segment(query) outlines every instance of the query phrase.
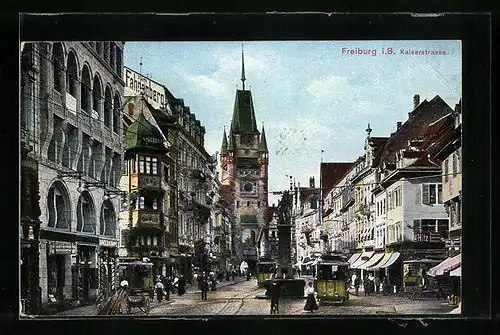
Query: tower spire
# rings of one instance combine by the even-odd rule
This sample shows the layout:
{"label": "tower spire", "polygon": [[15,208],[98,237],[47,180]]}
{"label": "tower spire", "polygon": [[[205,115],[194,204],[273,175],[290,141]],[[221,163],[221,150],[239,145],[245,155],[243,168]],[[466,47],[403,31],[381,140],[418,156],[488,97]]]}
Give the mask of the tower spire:
{"label": "tower spire", "polygon": [[245,89],[245,79],[246,81],[245,74],[244,61],[244,57],[243,42],[242,45],[242,75],[241,79],[243,84],[242,88],[244,92]]}

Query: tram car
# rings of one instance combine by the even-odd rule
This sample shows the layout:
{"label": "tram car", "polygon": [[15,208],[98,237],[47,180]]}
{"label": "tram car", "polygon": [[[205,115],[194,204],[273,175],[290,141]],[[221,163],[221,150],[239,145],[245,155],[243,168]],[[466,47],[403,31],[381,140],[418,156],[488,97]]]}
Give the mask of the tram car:
{"label": "tram car", "polygon": [[153,269],[153,264],[150,262],[142,260],[130,259],[122,260],[118,263],[119,278],[121,282],[124,278],[128,281],[129,285],[129,289],[133,290],[137,292],[149,292],[150,287],[154,286]]}
{"label": "tram car", "polygon": [[314,281],[314,287],[319,300],[323,303],[336,302],[344,303],[349,300],[348,283],[347,285],[348,277],[349,264],[344,256],[340,254],[329,253],[321,256],[320,260],[316,263],[316,277]]}
{"label": "tram car", "polygon": [[265,259],[260,259],[258,263],[257,264],[257,271],[256,273],[257,283],[259,287],[263,287],[266,280],[273,279],[277,269],[277,262],[271,260]]}

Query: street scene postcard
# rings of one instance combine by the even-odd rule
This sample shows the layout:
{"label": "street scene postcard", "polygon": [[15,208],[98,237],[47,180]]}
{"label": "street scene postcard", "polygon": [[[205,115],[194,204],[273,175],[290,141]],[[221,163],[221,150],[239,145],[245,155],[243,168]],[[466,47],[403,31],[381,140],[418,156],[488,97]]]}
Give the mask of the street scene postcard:
{"label": "street scene postcard", "polygon": [[435,315],[461,314],[462,182],[462,43],[458,40],[228,41],[208,42],[28,41],[20,43],[20,286],[19,307],[21,316],[178,316],[258,315],[309,316],[414,314]]}

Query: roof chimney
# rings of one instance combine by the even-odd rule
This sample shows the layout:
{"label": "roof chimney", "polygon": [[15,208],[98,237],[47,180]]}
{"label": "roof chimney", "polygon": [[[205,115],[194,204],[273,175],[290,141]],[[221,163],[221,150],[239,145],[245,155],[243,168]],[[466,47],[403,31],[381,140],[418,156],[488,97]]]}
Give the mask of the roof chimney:
{"label": "roof chimney", "polygon": [[310,188],[315,188],[315,181],[314,177],[311,177],[309,181],[310,181]]}
{"label": "roof chimney", "polygon": [[401,127],[402,123],[403,122],[399,121],[397,123],[397,130]]}
{"label": "roof chimney", "polygon": [[413,107],[414,109],[419,105],[420,101],[420,97],[417,93],[415,96],[414,94],[413,101]]}

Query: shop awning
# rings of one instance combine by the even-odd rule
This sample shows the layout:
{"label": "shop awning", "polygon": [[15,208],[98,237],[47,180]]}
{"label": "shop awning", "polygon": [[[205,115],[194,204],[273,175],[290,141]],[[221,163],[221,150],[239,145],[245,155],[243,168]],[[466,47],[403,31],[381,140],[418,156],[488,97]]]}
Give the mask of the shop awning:
{"label": "shop awning", "polygon": [[383,268],[387,268],[389,267],[397,261],[400,255],[400,253],[398,252],[394,252],[386,263],[378,267]]}
{"label": "shop awning", "polygon": [[386,253],[375,253],[369,260],[358,267],[360,269],[366,270],[367,268],[372,266],[376,264],[382,259],[385,254]]}
{"label": "shop awning", "polygon": [[453,270],[457,268],[461,265],[461,254],[446,259],[442,262],[434,267],[428,270],[427,274],[431,276],[441,276],[445,274],[447,272]]}
{"label": "shop awning", "polygon": [[449,274],[450,276],[457,277],[461,277],[461,266],[457,268],[456,269],[451,271]]}
{"label": "shop awning", "polygon": [[368,261],[372,256],[375,253],[372,251],[368,251],[370,252],[364,252],[359,259],[354,262],[351,266],[351,269],[357,269],[361,265]]}
{"label": "shop awning", "polygon": [[376,265],[367,268],[368,271],[372,271],[377,270],[389,260],[392,255],[392,254],[390,251],[389,253],[385,253],[382,259]]}
{"label": "shop awning", "polygon": [[357,260],[358,260],[361,255],[361,253],[357,253],[353,254],[349,259],[348,261],[351,265],[352,264]]}

